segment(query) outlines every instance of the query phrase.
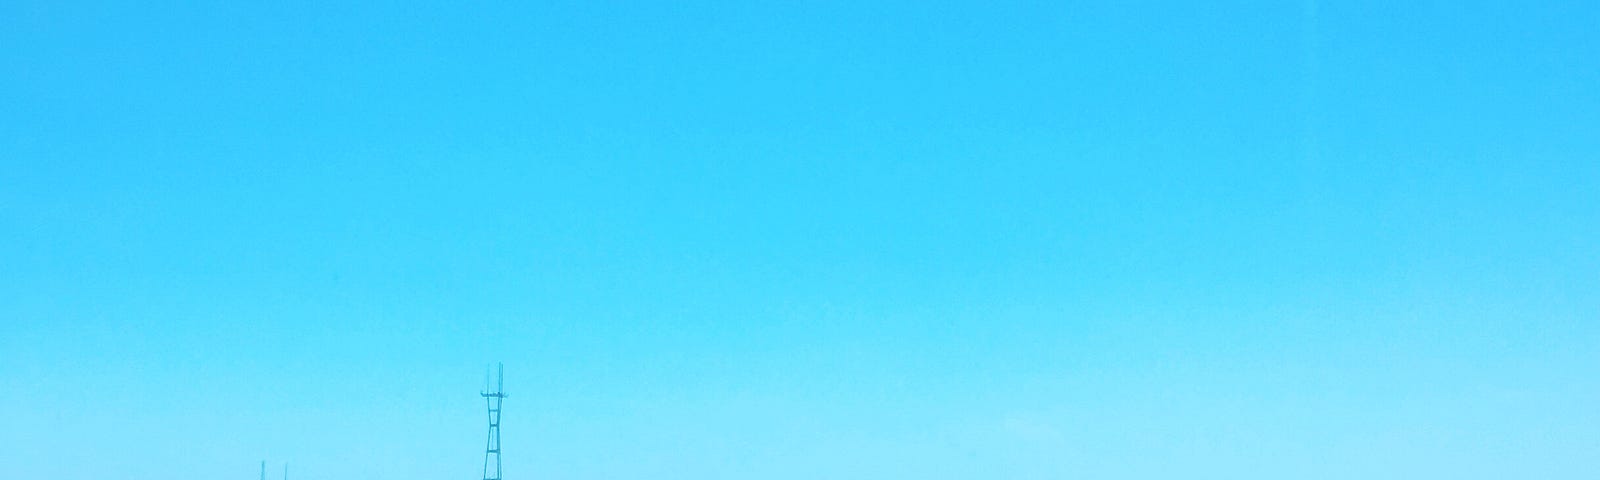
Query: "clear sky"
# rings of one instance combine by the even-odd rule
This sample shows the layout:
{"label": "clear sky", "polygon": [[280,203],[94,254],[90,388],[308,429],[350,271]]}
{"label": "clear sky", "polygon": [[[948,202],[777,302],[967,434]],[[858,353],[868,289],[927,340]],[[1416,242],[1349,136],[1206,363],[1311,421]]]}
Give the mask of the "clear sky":
{"label": "clear sky", "polygon": [[1600,2],[1295,1],[773,2],[100,2],[0,1],[0,478],[252,479],[262,458],[300,479],[479,479],[484,437],[483,366],[506,363],[506,479],[1593,479],[1600,440]]}

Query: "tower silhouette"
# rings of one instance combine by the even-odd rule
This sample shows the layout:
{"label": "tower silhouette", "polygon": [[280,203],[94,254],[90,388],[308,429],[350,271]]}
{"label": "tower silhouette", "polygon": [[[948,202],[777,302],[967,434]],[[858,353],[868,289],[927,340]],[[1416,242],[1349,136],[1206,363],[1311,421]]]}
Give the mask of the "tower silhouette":
{"label": "tower silhouette", "polygon": [[[487,376],[485,390],[480,395],[486,399],[488,418],[488,433],[484,463],[484,480],[501,480],[501,464],[500,423],[503,399],[508,396],[503,392],[503,364],[497,364],[497,376],[494,385],[488,385]],[[493,472],[491,476],[490,470],[491,456],[493,460]]]}

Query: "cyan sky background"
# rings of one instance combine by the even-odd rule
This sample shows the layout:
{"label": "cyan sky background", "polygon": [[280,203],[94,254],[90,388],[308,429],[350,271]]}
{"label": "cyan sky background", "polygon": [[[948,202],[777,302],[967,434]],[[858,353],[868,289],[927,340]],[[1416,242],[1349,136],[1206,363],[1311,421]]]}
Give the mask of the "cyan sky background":
{"label": "cyan sky background", "polygon": [[0,478],[253,478],[261,458],[301,479],[475,479],[482,472],[482,366],[506,362],[506,479],[1236,479],[1593,478],[1600,436],[1600,3],[1572,2],[822,2],[94,2],[0,1]]}

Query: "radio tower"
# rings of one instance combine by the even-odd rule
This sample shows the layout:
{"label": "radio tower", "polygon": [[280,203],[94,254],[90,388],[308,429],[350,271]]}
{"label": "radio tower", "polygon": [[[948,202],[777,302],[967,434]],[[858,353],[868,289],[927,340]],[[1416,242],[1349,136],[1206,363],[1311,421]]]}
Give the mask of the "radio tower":
{"label": "radio tower", "polygon": [[[486,389],[481,394],[486,400],[488,415],[488,433],[484,465],[484,480],[501,480],[500,420],[501,416],[501,406],[504,398],[508,396],[503,392],[503,364],[497,364],[497,373],[496,382],[492,387],[486,383]],[[493,471],[491,476],[490,461],[493,456]]]}

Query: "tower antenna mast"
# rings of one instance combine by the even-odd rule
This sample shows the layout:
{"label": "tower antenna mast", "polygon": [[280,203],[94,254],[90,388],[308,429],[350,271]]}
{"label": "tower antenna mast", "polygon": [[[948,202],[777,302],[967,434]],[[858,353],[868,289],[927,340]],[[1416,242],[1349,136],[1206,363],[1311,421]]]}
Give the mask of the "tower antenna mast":
{"label": "tower antenna mast", "polygon": [[[496,381],[491,392],[486,378],[486,390],[480,394],[485,398],[488,415],[488,433],[484,463],[484,480],[502,480],[501,467],[500,422],[503,399],[507,397],[503,389],[503,364],[497,364],[497,372]],[[490,469],[491,457],[493,458],[493,466],[492,475]]]}

